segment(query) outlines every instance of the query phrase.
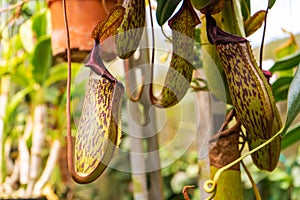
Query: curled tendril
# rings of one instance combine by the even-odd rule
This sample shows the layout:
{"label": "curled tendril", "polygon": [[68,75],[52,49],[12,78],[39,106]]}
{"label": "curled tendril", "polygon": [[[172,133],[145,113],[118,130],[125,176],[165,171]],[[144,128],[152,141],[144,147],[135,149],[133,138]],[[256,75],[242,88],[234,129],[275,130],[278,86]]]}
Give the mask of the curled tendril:
{"label": "curled tendril", "polygon": [[211,196],[206,200],[208,200],[212,199],[216,192],[217,185],[220,175],[226,170],[235,165],[241,161],[246,157],[257,151],[270,143],[283,132],[285,126],[283,126],[275,135],[265,142],[248,152],[243,155],[237,159],[225,166],[219,169],[218,170],[215,175],[213,179],[214,180],[208,180],[204,183],[203,188],[207,193],[213,193],[213,196]]}
{"label": "curled tendril", "polygon": [[161,26],[161,29],[162,33],[167,40],[168,41],[171,43],[172,43],[172,38],[171,40],[170,36],[168,36],[165,32],[163,28],[163,26]]}
{"label": "curled tendril", "polygon": [[204,190],[208,193],[212,193],[216,191],[215,190],[217,184],[217,180],[207,180],[204,184],[203,186]]}

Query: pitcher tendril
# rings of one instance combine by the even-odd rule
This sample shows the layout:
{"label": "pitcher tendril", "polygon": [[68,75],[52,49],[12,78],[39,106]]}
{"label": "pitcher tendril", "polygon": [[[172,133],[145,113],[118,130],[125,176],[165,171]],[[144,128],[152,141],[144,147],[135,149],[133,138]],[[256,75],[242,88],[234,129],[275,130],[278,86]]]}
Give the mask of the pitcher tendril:
{"label": "pitcher tendril", "polygon": [[[248,156],[261,149],[272,142],[278,137],[279,137],[282,132],[284,128],[283,126],[274,136],[265,142],[248,152],[243,155],[239,158],[227,165],[221,168],[216,172],[214,177],[213,180],[207,180],[204,184],[203,186],[204,190],[208,193],[214,193],[217,187],[218,180],[221,174],[226,170],[230,168]],[[212,196],[207,199],[211,199],[214,197]]]}
{"label": "pitcher tendril", "polygon": [[[94,46],[91,52],[88,60],[85,66],[90,68],[90,74],[87,84],[82,112],[79,122],[75,143],[75,148],[73,146],[71,132],[70,100],[71,70],[70,47],[69,37],[67,35],[68,47],[68,63],[67,102],[67,132],[68,154],[68,167],[73,180],[79,183],[89,183],[95,180],[101,175],[108,165],[113,155],[116,148],[120,144],[121,132],[121,127],[120,114],[122,98],[124,91],[124,87],[106,68],[101,59],[101,47],[100,42],[115,33],[122,21],[124,13],[124,7],[117,6],[111,10],[110,15],[106,21],[100,22],[98,24],[92,33],[94,40]],[[67,17],[65,12],[66,29],[68,35]],[[75,151],[75,160],[74,157],[74,149]]]}
{"label": "pitcher tendril", "polygon": [[[170,107],[178,103],[184,96],[189,88],[190,83],[192,78],[193,70],[194,69],[192,63],[194,52],[193,52],[195,33],[195,26],[199,24],[200,21],[189,0],[184,0],[184,1],[178,13],[173,16],[168,22],[169,25],[172,30],[172,56],[169,69],[166,76],[162,90],[159,96],[157,98],[153,93],[153,78],[150,85],[150,97],[151,101],[155,106],[160,107]],[[152,71],[154,70],[152,66]]]}

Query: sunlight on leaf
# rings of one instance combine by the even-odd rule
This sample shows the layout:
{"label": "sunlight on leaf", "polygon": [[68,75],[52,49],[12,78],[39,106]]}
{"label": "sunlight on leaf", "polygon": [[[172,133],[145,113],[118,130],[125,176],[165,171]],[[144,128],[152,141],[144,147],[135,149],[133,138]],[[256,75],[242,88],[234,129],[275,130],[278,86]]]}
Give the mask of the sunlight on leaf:
{"label": "sunlight on leaf", "polygon": [[33,32],[31,26],[32,26],[32,22],[33,21],[29,20],[28,21],[24,23],[21,25],[19,30],[20,34],[23,37],[20,37],[21,40],[24,48],[27,52],[31,53],[34,49],[34,37]]}

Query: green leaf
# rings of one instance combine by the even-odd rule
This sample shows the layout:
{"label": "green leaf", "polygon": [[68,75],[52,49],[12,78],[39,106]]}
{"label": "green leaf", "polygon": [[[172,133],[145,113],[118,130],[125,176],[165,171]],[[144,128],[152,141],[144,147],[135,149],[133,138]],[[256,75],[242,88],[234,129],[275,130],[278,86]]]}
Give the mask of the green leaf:
{"label": "green leaf", "polygon": [[[3,45],[2,47],[1,45],[1,57],[5,59],[9,64],[10,65],[11,65],[12,60],[16,60],[18,59],[16,55],[20,55],[20,53],[19,53],[23,46],[22,45],[21,39],[19,34],[17,34],[9,38],[8,43],[3,43]],[[12,69],[12,67],[13,66],[8,66],[9,69]],[[3,49],[2,48],[3,47]]]}
{"label": "green leaf", "polygon": [[[45,80],[44,84],[46,87],[50,86],[55,83],[62,80],[66,80],[67,78],[68,64],[66,63],[61,63],[51,67],[48,78]],[[78,71],[81,66],[81,64],[79,63],[72,63],[72,77],[76,77],[76,75]]]}
{"label": "green leaf", "polygon": [[6,119],[8,119],[11,114],[22,101],[24,101],[25,96],[30,93],[34,89],[34,85],[31,85],[18,92],[10,99],[6,112]]}
{"label": "green leaf", "polygon": [[274,172],[275,173],[270,173],[270,175],[268,177],[269,180],[275,182],[283,181],[289,178],[289,174],[286,171],[279,168],[276,168]]}
{"label": "green leaf", "polygon": [[158,24],[161,26],[169,19],[175,10],[178,4],[179,4],[181,0],[158,0],[157,2],[158,6],[157,4],[156,16]]}
{"label": "green leaf", "polygon": [[290,69],[298,65],[300,60],[300,51],[297,51],[297,52],[284,58],[277,61],[275,63],[271,68],[270,70],[273,74],[276,71],[281,71],[285,70]]}
{"label": "green leaf", "polygon": [[32,60],[32,64],[34,67],[33,72],[33,76],[37,83],[40,83],[38,84],[42,85],[48,75],[48,69],[51,67],[52,63],[52,55],[50,37],[48,36],[45,36],[41,37],[38,43],[35,48]]}
{"label": "green leaf", "polygon": [[250,0],[241,0],[241,8],[242,14],[244,19],[246,20],[250,17],[251,11],[251,9]]}
{"label": "green leaf", "polygon": [[300,81],[300,72],[299,67],[298,67],[296,72],[289,89],[287,103],[288,103],[287,110],[287,116],[284,129],[282,133],[284,136],[284,133],[290,126],[299,113],[300,111],[300,103],[299,105],[300,97],[300,87],[299,89]]}
{"label": "green leaf", "polygon": [[272,84],[272,91],[276,102],[283,100],[286,100],[288,92],[289,87],[291,82],[292,82],[293,77],[282,77],[278,79]]}
{"label": "green leaf", "polygon": [[298,141],[300,140],[300,124],[296,124],[298,125],[295,125],[292,129],[287,131],[284,138],[283,139],[281,144],[281,148],[282,150],[292,145]]}
{"label": "green leaf", "polygon": [[283,29],[282,31],[285,33],[289,34],[290,36],[287,41],[277,47],[274,51],[275,55],[276,58],[279,59],[283,58],[292,54],[298,51],[298,45],[294,34]]}
{"label": "green leaf", "polygon": [[246,37],[245,32],[244,22],[239,1],[229,1],[227,4],[226,2],[222,13],[223,18],[222,22],[223,21],[225,31],[226,31],[232,34],[238,35],[244,37]]}
{"label": "green leaf", "polygon": [[195,31],[195,39],[196,43],[202,44],[201,43],[201,32],[200,28],[196,28]]}
{"label": "green leaf", "polygon": [[46,87],[45,90],[45,101],[57,105],[57,99],[60,93],[59,94],[59,89],[56,87]]}
{"label": "green leaf", "polygon": [[268,3],[268,9],[271,9],[275,3],[277,1],[275,0],[269,0]]}
{"label": "green leaf", "polygon": [[34,15],[32,19],[32,28],[36,33],[38,38],[43,37],[41,36],[47,35],[48,31],[48,25],[49,23],[47,21],[47,14],[46,10],[42,10],[42,11]]}
{"label": "green leaf", "polygon": [[215,4],[218,3],[219,0],[190,0],[192,4],[192,6],[196,9],[200,11],[203,9],[207,9],[206,8]]}
{"label": "green leaf", "polygon": [[26,74],[26,73],[23,68],[19,67],[17,72],[13,74],[11,74],[12,76],[12,81],[18,85],[21,86],[26,87],[32,83],[32,82],[34,83],[35,82],[30,75],[31,74]]}

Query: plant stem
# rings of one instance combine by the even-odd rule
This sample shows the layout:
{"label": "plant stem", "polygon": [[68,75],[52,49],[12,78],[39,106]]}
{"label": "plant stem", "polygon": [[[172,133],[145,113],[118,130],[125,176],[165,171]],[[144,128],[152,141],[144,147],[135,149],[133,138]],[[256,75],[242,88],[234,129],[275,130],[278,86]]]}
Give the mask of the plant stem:
{"label": "plant stem", "polygon": [[7,106],[8,94],[10,86],[10,77],[8,76],[3,76],[0,81],[1,85],[0,92],[0,132],[0,184],[1,184],[5,176],[4,155],[4,144],[3,146],[5,137],[4,134],[4,120]]}
{"label": "plant stem", "polygon": [[[141,196],[137,194],[143,192],[143,195],[147,195],[144,199],[154,199],[158,200],[163,199],[162,184],[161,174],[160,169],[160,162],[158,150],[158,135],[151,136],[156,131],[155,118],[155,112],[151,109],[152,105],[149,98],[149,84],[145,84],[143,89],[139,103],[143,106],[143,110],[140,117],[136,116],[137,121],[133,123],[140,122],[139,126],[135,130],[141,129],[138,134],[144,138],[133,138],[136,140],[140,140],[139,142],[141,145],[145,137],[147,146],[146,149],[140,149],[142,155],[148,155],[149,158],[146,162],[144,156],[139,156],[139,164],[144,163],[140,167],[144,168],[143,174],[139,174],[139,177],[133,174],[132,178],[135,180],[140,179],[139,183],[142,183],[142,191],[134,190],[135,195],[135,199],[140,199]],[[141,48],[140,51],[140,57],[136,60],[132,59],[130,64],[131,68],[135,67],[142,66],[149,63],[149,48]],[[151,69],[146,67],[141,68],[143,76],[143,83],[148,83],[152,80]],[[147,33],[148,32],[144,31],[140,46],[145,47],[149,46]],[[136,88],[136,81],[133,75],[130,80],[131,88]],[[147,183],[144,181],[148,181],[150,188],[145,188],[144,185],[147,186]],[[138,167],[137,164],[132,162],[132,167]],[[149,178],[149,180],[145,179],[146,174]],[[135,103],[136,106],[138,110],[138,103]],[[140,121],[144,118],[143,122]],[[152,60],[152,66],[154,61]],[[144,173],[148,171],[148,174]],[[154,40],[154,38],[151,39]],[[151,58],[154,59],[154,57]]]}
{"label": "plant stem", "polygon": [[29,180],[29,177],[28,177],[30,169],[29,162],[30,164],[30,156],[29,151],[27,147],[26,142],[23,137],[20,137],[19,140],[19,146],[18,144],[19,150],[19,157],[21,165],[20,166],[20,184],[23,185],[27,185]]}
{"label": "plant stem", "polygon": [[[144,154],[144,148],[143,143],[144,137],[142,125],[143,113],[140,111],[139,106],[140,102],[133,103],[132,101],[128,103],[133,105],[129,107],[129,112],[131,120],[129,122],[129,131],[132,136],[130,139],[131,147],[131,151],[130,158],[133,187],[133,195],[135,200],[147,200],[148,198],[147,180],[146,171],[146,167]],[[125,64],[128,69],[133,69],[128,72],[135,72],[133,68],[139,65],[131,56]],[[135,73],[130,73],[129,85],[133,89],[137,87],[136,78]],[[125,75],[129,77],[129,73]]]}
{"label": "plant stem", "polygon": [[60,147],[61,147],[60,142],[57,138],[56,140],[54,140],[52,145],[51,148],[50,153],[48,158],[43,172],[41,176],[34,186],[33,193],[34,196],[40,196],[42,192],[42,189],[48,181],[54,168],[57,161],[59,157]]}
{"label": "plant stem", "polygon": [[[158,135],[156,134],[151,137],[147,138],[147,142],[148,146],[147,153],[151,153],[151,155],[147,161],[147,166],[151,166],[153,168],[158,170],[150,170],[149,174],[150,180],[150,184],[149,199],[155,199],[159,200],[163,199],[163,190],[161,173],[160,166],[159,148],[158,139]],[[152,11],[151,0],[149,0],[149,10],[150,24],[152,28],[151,35],[152,43],[151,62],[149,56],[149,50],[144,48],[144,51],[141,51],[141,54],[144,59],[145,63],[150,63],[150,69],[143,68],[141,73],[148,76],[143,78],[146,83],[153,81],[154,72],[155,50],[155,39],[153,18]],[[151,96],[150,96],[149,92],[145,92],[142,95],[141,101],[144,107],[144,114],[146,121],[147,126],[145,133],[146,136],[150,135],[154,132],[156,133],[157,131],[155,114],[155,110],[151,111],[152,104],[150,100]],[[149,46],[147,33],[145,30],[144,34],[144,38],[141,42],[141,46],[145,47]],[[150,93],[153,93],[152,83],[151,85],[144,86],[144,91],[150,91]]]}
{"label": "plant stem", "polygon": [[12,149],[12,142],[11,138],[7,138],[4,143],[5,143],[4,146],[4,158],[6,166],[7,172],[6,170],[7,174],[12,174],[14,166],[14,163],[10,155],[11,155],[10,153]]}
{"label": "plant stem", "polygon": [[32,192],[33,186],[39,175],[41,171],[42,165],[42,151],[46,135],[46,131],[45,120],[47,118],[46,113],[47,115],[47,108],[45,104],[40,104],[42,105],[37,105],[34,109],[33,125],[34,129],[33,128],[32,142],[31,153],[30,166],[30,170],[29,174],[30,182],[29,182],[27,191],[29,194]]}
{"label": "plant stem", "polygon": [[68,18],[67,13],[66,0],[63,0],[64,21],[65,25],[67,42],[66,44],[67,48],[67,56],[68,68],[67,83],[66,88],[67,86],[66,109],[66,120],[67,140],[67,148],[68,162],[68,166],[69,172],[73,175],[77,174],[76,173],[74,168],[73,151],[73,146],[72,142],[73,142],[72,138],[71,129],[71,105],[70,107],[71,99],[70,95],[71,93],[71,85],[72,75],[71,56],[70,38],[69,29]]}
{"label": "plant stem", "polygon": [[261,197],[260,193],[259,192],[258,188],[255,183],[252,177],[250,172],[247,168],[247,167],[243,161],[241,161],[242,167],[243,165],[244,170],[246,173],[252,185],[253,190],[256,198],[256,200],[262,200]]}
{"label": "plant stem", "polygon": [[[8,185],[5,187],[9,187],[8,186],[12,189],[13,188],[15,188],[18,183],[20,176],[20,160],[18,159],[16,159],[13,167],[11,175],[8,177],[6,177],[5,183],[2,185]],[[5,192],[2,192],[7,194],[6,190]]]}

